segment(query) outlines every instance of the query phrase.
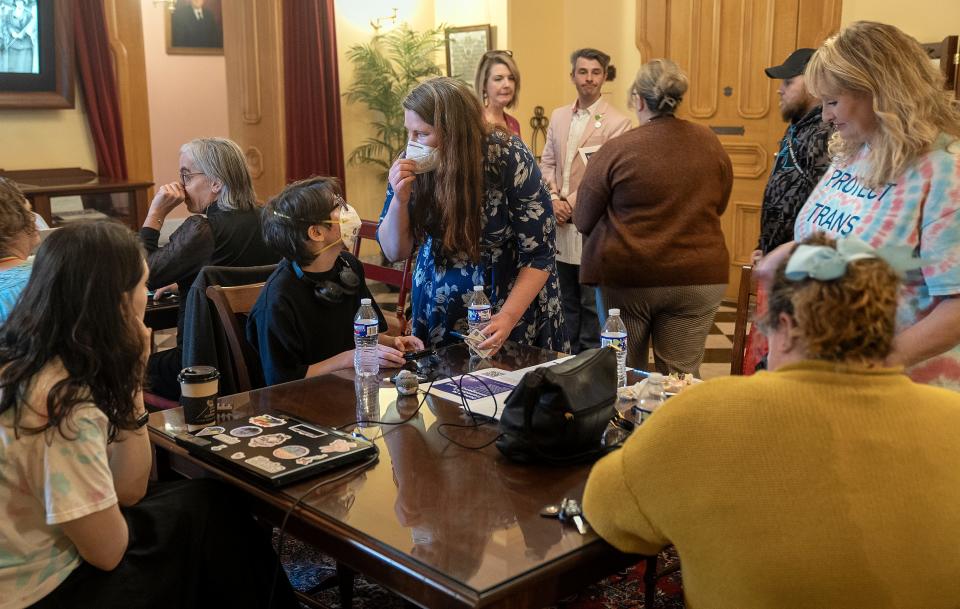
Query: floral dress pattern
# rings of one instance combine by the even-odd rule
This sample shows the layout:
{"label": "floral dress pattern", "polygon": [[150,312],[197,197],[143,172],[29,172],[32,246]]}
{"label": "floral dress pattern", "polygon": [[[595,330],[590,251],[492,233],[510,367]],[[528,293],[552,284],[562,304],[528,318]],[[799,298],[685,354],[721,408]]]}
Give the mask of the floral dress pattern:
{"label": "floral dress pattern", "polygon": [[[514,287],[520,269],[528,267],[549,272],[547,282],[531,303],[510,335],[510,340],[523,344],[568,352],[564,331],[555,261],[555,220],[548,192],[543,184],[540,171],[530,152],[518,138],[496,132],[488,136],[485,163],[485,199],[483,205],[480,263],[474,263],[465,257],[445,255],[430,235],[420,244],[414,271],[412,295],[412,333],[433,347],[457,342],[448,331],[467,332],[467,303],[474,285],[483,285],[495,312],[500,310]],[[381,222],[394,195],[392,187],[388,185]]]}

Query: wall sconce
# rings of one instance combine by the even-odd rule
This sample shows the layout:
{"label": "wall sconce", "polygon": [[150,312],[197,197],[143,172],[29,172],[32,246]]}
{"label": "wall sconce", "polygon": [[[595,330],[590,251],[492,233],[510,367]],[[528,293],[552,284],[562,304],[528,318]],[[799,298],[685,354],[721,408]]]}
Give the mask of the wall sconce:
{"label": "wall sconce", "polygon": [[166,7],[171,13],[175,11],[177,4],[177,0],[153,0],[154,7]]}
{"label": "wall sconce", "polygon": [[375,35],[378,35],[383,23],[388,22],[392,25],[396,24],[398,16],[398,10],[395,6],[392,10],[392,15],[384,17],[377,18],[370,21],[370,25],[374,31]]}

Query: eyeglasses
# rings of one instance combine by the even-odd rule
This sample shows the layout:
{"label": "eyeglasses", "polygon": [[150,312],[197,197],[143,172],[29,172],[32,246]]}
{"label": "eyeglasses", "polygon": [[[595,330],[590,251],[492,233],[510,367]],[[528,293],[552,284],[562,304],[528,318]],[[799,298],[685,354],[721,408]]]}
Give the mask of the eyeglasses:
{"label": "eyeglasses", "polygon": [[514,53],[510,50],[492,50],[484,53],[482,59],[494,58],[500,55],[504,55],[508,56],[512,58]]}
{"label": "eyeglasses", "polygon": [[181,169],[179,173],[181,184],[185,186],[189,179],[197,175],[203,175],[203,172],[189,172]]}

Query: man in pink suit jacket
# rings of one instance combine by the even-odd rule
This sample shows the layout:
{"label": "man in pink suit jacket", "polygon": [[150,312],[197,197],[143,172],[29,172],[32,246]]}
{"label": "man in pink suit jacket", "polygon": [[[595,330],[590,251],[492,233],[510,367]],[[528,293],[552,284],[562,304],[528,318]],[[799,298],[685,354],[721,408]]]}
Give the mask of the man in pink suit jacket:
{"label": "man in pink suit jacket", "polygon": [[571,79],[577,90],[578,98],[573,104],[558,108],[552,112],[540,163],[543,177],[550,191],[557,224],[556,239],[558,272],[566,333],[574,353],[600,345],[600,330],[594,288],[580,285],[579,278],[582,238],[571,220],[576,201],[576,192],[590,156],[605,142],[631,128],[631,121],[601,98],[601,88],[605,80],[610,57],[598,49],[583,48],[571,54]]}

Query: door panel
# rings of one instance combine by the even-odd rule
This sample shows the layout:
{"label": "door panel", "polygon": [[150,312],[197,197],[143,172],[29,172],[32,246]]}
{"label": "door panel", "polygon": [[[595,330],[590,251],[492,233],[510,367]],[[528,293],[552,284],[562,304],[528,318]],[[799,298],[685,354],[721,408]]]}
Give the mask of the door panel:
{"label": "door panel", "polygon": [[730,202],[721,222],[731,257],[730,282],[726,296],[733,298],[737,293],[740,265],[747,263],[757,243],[761,202],[772,161],[785,128],[777,103],[777,82],[766,77],[764,68],[781,63],[792,51],[801,46],[816,46],[839,26],[841,0],[637,0],[636,44],[643,62],[659,57],[668,57],[677,62],[690,78],[690,89],[678,113],[680,117],[712,127],[732,160],[735,180]]}

